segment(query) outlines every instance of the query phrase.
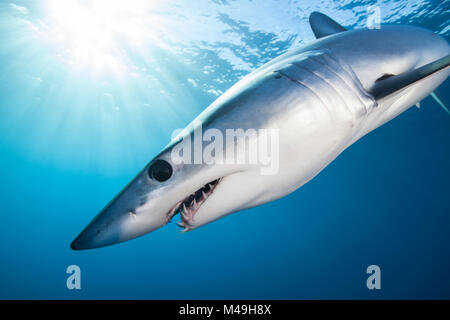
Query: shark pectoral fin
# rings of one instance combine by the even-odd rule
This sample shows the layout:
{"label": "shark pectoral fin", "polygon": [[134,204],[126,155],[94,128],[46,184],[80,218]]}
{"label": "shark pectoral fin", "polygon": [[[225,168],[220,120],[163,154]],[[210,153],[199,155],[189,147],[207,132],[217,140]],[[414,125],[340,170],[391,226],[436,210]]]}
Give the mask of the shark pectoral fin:
{"label": "shark pectoral fin", "polygon": [[449,55],[430,63],[418,68],[396,75],[377,81],[374,85],[369,91],[376,100],[378,100],[405,88],[425,78],[445,69],[450,66],[450,55]]}
{"label": "shark pectoral fin", "polygon": [[450,111],[449,110],[442,101],[439,97],[436,92],[432,91],[430,95],[431,95],[431,96],[443,109],[444,110],[450,115]]}
{"label": "shark pectoral fin", "polygon": [[317,39],[333,34],[341,32],[348,30],[342,26],[326,15],[319,12],[312,12],[309,18],[309,22],[312,30],[314,34]]}

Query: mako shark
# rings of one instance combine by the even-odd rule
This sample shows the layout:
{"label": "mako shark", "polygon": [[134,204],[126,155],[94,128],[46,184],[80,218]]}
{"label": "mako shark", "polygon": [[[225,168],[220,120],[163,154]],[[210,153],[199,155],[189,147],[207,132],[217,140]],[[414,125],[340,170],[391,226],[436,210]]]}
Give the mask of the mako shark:
{"label": "mako shark", "polygon": [[[192,230],[230,214],[278,199],[296,190],[314,177],[350,145],[368,133],[394,118],[432,93],[449,76],[450,48],[446,40],[431,31],[411,26],[383,26],[379,29],[366,29],[348,30],[325,15],[315,12],[310,15],[310,25],[317,39],[313,42],[273,59],[239,81],[201,113],[185,130],[189,135],[200,124],[204,129],[213,128],[222,132],[230,128],[253,129],[274,128],[279,132],[279,168],[276,174],[262,175],[258,164],[239,163],[231,164],[181,163],[173,161],[171,153],[182,141],[179,136],[172,140],[92,221],[71,244],[71,248],[77,250],[103,247],[138,237],[164,226],[179,212],[184,231]],[[244,141],[237,139],[223,148],[236,147],[237,152],[248,152],[248,148],[239,148]]]}

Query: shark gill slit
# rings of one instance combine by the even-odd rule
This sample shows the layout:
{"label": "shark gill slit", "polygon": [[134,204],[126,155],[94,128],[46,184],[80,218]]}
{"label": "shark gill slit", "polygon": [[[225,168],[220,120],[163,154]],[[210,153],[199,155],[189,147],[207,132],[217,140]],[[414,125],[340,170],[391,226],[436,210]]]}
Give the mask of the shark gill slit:
{"label": "shark gill slit", "polygon": [[[311,60],[319,65],[325,70],[331,73],[338,81],[343,87],[335,86],[325,79],[323,80],[328,82],[330,87],[334,89],[340,97],[343,102],[343,104],[349,113],[353,115],[355,113],[351,107],[347,102],[348,98],[348,92],[353,96],[355,91],[353,87],[348,84],[342,76],[332,68],[316,57],[311,57]],[[342,72],[348,76],[348,72],[339,65],[341,64],[337,64],[339,69],[341,67]]]}
{"label": "shark gill slit", "polygon": [[[368,112],[365,104],[360,95],[363,94],[362,86],[358,86],[359,81],[349,66],[347,70],[340,62],[333,58],[331,54],[326,54],[326,57],[333,62],[335,68],[339,68],[341,70],[336,70],[326,63],[315,57],[311,57],[311,59],[320,64],[326,69],[333,74],[346,89],[352,96],[356,96],[361,105],[364,106],[364,115],[366,116]],[[341,88],[337,87],[338,88],[332,87],[337,91],[338,91],[342,99],[349,110],[351,114],[357,115],[353,109],[347,104],[347,100],[344,93]],[[350,79],[351,83],[348,83],[347,78],[348,76],[351,80]],[[342,77],[341,73],[347,76],[347,77]],[[352,71],[351,74],[348,69]]]}
{"label": "shark gill slit", "polygon": [[293,78],[287,75],[280,71],[275,71],[284,77],[288,79],[298,85],[303,87],[312,93],[322,105],[325,110],[326,110],[334,124],[335,120],[335,118],[332,113],[327,106],[327,105],[322,99],[319,94],[315,92],[312,88],[307,85],[303,83],[299,80]]}
{"label": "shark gill slit", "polygon": [[312,70],[308,69],[305,67],[294,63],[294,66],[300,69],[305,72],[307,72],[311,74],[315,77],[319,79],[320,81],[324,82],[326,86],[330,88],[334,91],[341,102],[343,106],[345,106],[347,110],[351,113],[351,109],[349,107],[346,103],[344,98],[340,92],[328,81],[324,78]]}
{"label": "shark gill slit", "polygon": [[[336,66],[341,69],[342,73],[347,75],[351,81],[351,85],[346,79],[342,77],[340,73],[335,70],[328,64],[321,61],[315,57],[310,58],[314,60],[319,63],[324,65],[324,67],[341,79],[346,86],[352,93],[356,93],[355,95],[359,101],[364,107],[364,116],[367,116],[368,112],[368,109],[370,106],[375,107],[377,106],[375,99],[365,90],[360,81],[350,66],[339,61],[330,54],[325,52],[321,57],[326,58],[330,61]],[[366,97],[369,101],[365,101],[362,97]]]}

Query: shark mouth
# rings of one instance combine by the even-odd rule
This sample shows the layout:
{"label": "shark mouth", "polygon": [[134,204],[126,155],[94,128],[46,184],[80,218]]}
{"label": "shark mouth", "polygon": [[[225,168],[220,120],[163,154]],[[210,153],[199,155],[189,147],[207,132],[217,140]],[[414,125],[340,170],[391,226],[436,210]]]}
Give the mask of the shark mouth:
{"label": "shark mouth", "polygon": [[183,228],[182,233],[191,230],[192,222],[195,214],[201,206],[206,200],[214,191],[218,184],[222,178],[219,178],[204,185],[204,186],[188,196],[183,200],[176,203],[174,207],[168,212],[167,217],[167,224],[178,212],[180,215],[181,221],[177,221],[177,225]]}

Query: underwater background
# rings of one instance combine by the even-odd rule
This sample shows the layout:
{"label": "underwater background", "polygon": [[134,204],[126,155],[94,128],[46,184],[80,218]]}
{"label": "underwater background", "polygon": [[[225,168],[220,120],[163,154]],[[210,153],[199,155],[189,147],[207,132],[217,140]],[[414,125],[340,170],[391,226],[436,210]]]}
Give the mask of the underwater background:
{"label": "underwater background", "polygon": [[[271,203],[232,215],[194,231],[182,234],[174,223],[145,236],[114,246],[89,251],[72,251],[69,244],[86,225],[168,142],[173,130],[183,127],[236,81],[271,59],[314,38],[307,21],[311,11],[321,11],[348,28],[365,28],[371,5],[379,6],[382,24],[407,24],[428,28],[450,40],[450,1],[262,1],[174,1],[11,1],[0,1],[0,299],[313,299],[450,298],[450,117],[428,96],[419,109],[414,107],[351,146],[312,181],[286,197]],[[381,290],[368,290],[366,268],[373,263],[381,267]],[[66,268],[74,264],[81,267],[81,290],[68,290]],[[436,91],[445,103],[450,104],[448,80]],[[410,46],[421,46],[419,39]]]}

